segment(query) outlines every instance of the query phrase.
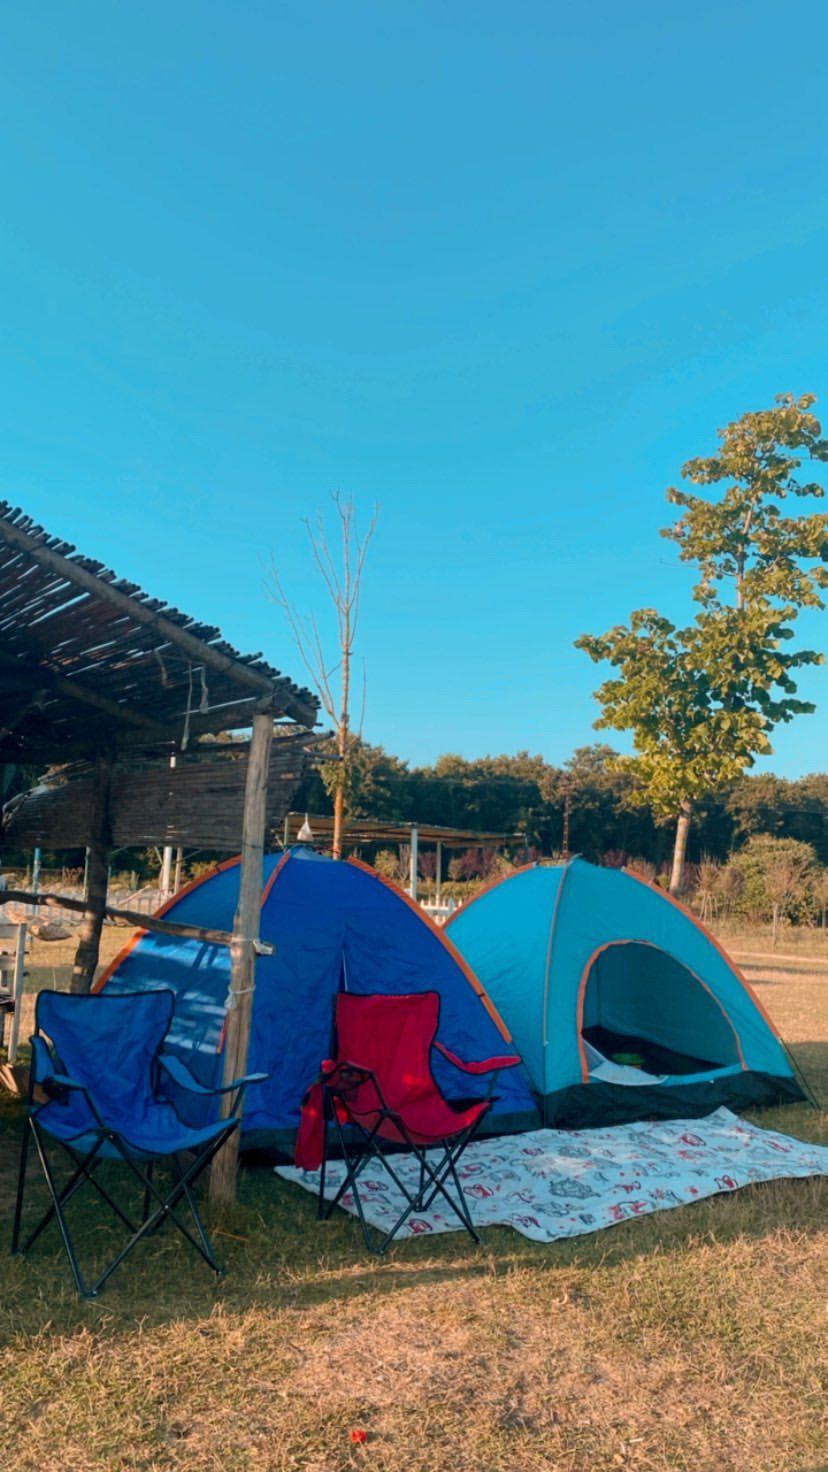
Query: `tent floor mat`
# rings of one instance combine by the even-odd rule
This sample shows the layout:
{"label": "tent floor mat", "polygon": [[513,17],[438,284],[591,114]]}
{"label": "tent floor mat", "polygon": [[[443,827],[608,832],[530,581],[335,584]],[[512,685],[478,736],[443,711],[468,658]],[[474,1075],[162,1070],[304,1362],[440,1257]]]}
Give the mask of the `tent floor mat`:
{"label": "tent floor mat", "polygon": [[614,1055],[638,1055],[642,1061],[641,1066],[647,1074],[670,1076],[711,1072],[725,1064],[737,1062],[737,1057],[716,1061],[680,1052],[636,1034],[620,1034],[599,1024],[584,1029],[583,1038],[607,1059],[614,1062]]}

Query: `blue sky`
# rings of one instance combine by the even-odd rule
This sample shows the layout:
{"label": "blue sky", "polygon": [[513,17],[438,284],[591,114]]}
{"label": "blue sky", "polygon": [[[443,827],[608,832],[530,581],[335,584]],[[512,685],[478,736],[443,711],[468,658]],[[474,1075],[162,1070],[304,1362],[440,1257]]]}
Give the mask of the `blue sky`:
{"label": "blue sky", "polygon": [[[688,456],[713,450],[716,426],[786,390],[828,395],[827,16],[822,3],[606,3],[311,3],[49,3],[4,8],[0,24],[0,409],[3,494],[84,549],[297,676],[301,666],[264,583],[271,554],[300,605],[321,607],[300,524],[338,487],[382,512],[365,579],[363,643],[369,673],[365,736],[415,761],[528,747],[558,761],[593,738],[595,668],[571,643],[583,631],[599,632],[644,604],[687,617],[691,579],[657,531],[670,518],[663,494]],[[800,682],[821,710],[778,733],[771,767],[788,776],[823,767],[828,677],[821,669]],[[813,616],[800,625],[810,644],[824,645],[825,623]]]}

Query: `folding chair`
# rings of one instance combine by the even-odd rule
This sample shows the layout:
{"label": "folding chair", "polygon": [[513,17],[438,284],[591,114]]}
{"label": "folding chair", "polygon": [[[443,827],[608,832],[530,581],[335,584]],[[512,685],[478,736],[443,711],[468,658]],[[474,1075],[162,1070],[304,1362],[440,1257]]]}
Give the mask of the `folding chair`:
{"label": "folding chair", "polygon": [[[352,1194],[367,1248],[381,1256],[413,1212],[426,1212],[439,1195],[474,1240],[479,1243],[456,1167],[463,1153],[493,1103],[493,1090],[499,1071],[522,1062],[516,1055],[501,1056],[474,1062],[463,1061],[437,1040],[440,1012],[440,994],[430,991],[403,996],[339,994],[335,1005],[336,1057],[323,1063],[321,1077],[305,1103],[298,1145],[299,1156],[321,1146],[318,1216],[327,1219],[348,1191]],[[372,1228],[366,1219],[359,1184],[362,1173],[371,1160],[380,1161],[404,1198],[404,1208],[387,1233]],[[492,1074],[486,1097],[453,1102],[446,1098],[432,1073],[432,1047],[436,1049],[457,1068],[470,1075]],[[345,1178],[329,1204],[324,1197],[329,1131],[332,1124],[346,1168]],[[404,1181],[389,1157],[403,1148],[413,1152],[419,1167],[419,1183],[413,1191]]]}
{"label": "folding chair", "polygon": [[[27,1119],[22,1142],[11,1251],[26,1253],[55,1218],[78,1292],[83,1298],[94,1298],[137,1243],[170,1221],[218,1275],[222,1272],[201,1218],[194,1192],[194,1186],[217,1152],[239,1126],[241,1102],[246,1085],[265,1080],[266,1074],[251,1074],[221,1088],[207,1089],[196,1081],[178,1057],[162,1052],[173,1014],[174,993],[167,988],[147,992],[80,995],[41,991],[36,1006]],[[69,1203],[84,1185],[92,1186],[130,1233],[125,1244],[92,1284],[81,1273],[66,1214]],[[52,1204],[19,1247],[28,1153],[33,1140]],[[99,1167],[105,1160],[123,1163],[141,1188],[142,1204],[138,1221],[98,1178]],[[203,1117],[214,1115],[217,1095],[234,1094],[226,1117],[193,1127],[185,1122],[170,1096],[174,1089],[197,1096]],[[67,1155],[73,1171],[63,1186],[58,1185],[48,1147],[57,1145]],[[160,1162],[170,1166],[172,1181],[166,1190],[159,1189],[154,1172]],[[175,1213],[182,1202],[189,1209],[196,1234]]]}

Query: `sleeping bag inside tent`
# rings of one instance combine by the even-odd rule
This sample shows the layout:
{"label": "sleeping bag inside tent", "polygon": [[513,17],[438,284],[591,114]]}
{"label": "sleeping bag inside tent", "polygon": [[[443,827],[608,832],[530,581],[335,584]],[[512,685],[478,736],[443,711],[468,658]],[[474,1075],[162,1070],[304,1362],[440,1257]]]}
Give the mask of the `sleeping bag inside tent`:
{"label": "sleeping bag inside tent", "polygon": [[576,858],[566,863],[522,869],[489,887],[450,918],[445,930],[480,980],[511,1031],[542,1104],[544,1122],[577,1127],[657,1117],[691,1117],[724,1105],[736,1107],[804,1098],[786,1050],[756,997],[715,940],[671,896],[626,871],[598,867]]}
{"label": "sleeping bag inside tent", "polygon": [[[365,994],[403,994],[434,990],[440,994],[439,1040],[463,1061],[485,1060],[513,1050],[509,1033],[473,973],[442,934],[407,896],[358,861],[335,861],[302,847],[265,857],[260,936],[276,945],[275,955],[258,958],[248,1068],[270,1074],[267,1082],[247,1091],[243,1124],[242,1148],[292,1153],[302,1098],[331,1050],[334,998],[339,989]],[[222,1041],[230,981],[230,957],[226,947],[144,932],[114,963],[98,985],[129,992],[169,986],[176,994],[173,1024],[165,1046],[177,1053],[203,1084],[220,1082]],[[239,891],[239,861],[235,859],[189,887],[169,904],[164,916],[178,922],[231,930]],[[499,1074],[489,1128],[491,1132],[531,1126],[539,1116],[524,1069],[514,1068]],[[434,1074],[449,1099],[485,1094],[491,1076],[469,1078],[434,1050]],[[193,1099],[179,1101],[192,1118]]]}

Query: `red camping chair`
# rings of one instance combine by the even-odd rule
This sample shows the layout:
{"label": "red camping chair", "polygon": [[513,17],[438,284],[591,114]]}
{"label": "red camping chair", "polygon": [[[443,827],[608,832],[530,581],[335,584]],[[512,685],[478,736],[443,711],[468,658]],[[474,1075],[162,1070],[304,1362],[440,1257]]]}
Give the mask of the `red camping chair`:
{"label": "red camping chair", "polygon": [[[475,1241],[479,1243],[457,1171],[458,1161],[492,1104],[493,1089],[499,1070],[520,1064],[520,1057],[509,1055],[465,1063],[436,1039],[441,999],[435,991],[400,996],[339,993],[335,1005],[336,1057],[323,1063],[321,1077],[305,1099],[297,1141],[296,1163],[309,1169],[320,1167],[318,1216],[326,1220],[348,1190],[352,1193],[368,1250],[381,1255],[413,1211],[426,1211],[439,1194]],[[405,1207],[387,1233],[371,1228],[365,1217],[359,1187],[359,1177],[371,1159],[380,1161],[405,1199]],[[436,1047],[456,1068],[473,1075],[492,1074],[487,1097],[453,1103],[446,1099],[432,1073],[431,1048]],[[327,1204],[324,1198],[329,1125],[333,1124],[346,1168],[346,1175],[334,1198]],[[388,1154],[407,1148],[418,1158],[420,1184],[415,1192],[405,1185]]]}

